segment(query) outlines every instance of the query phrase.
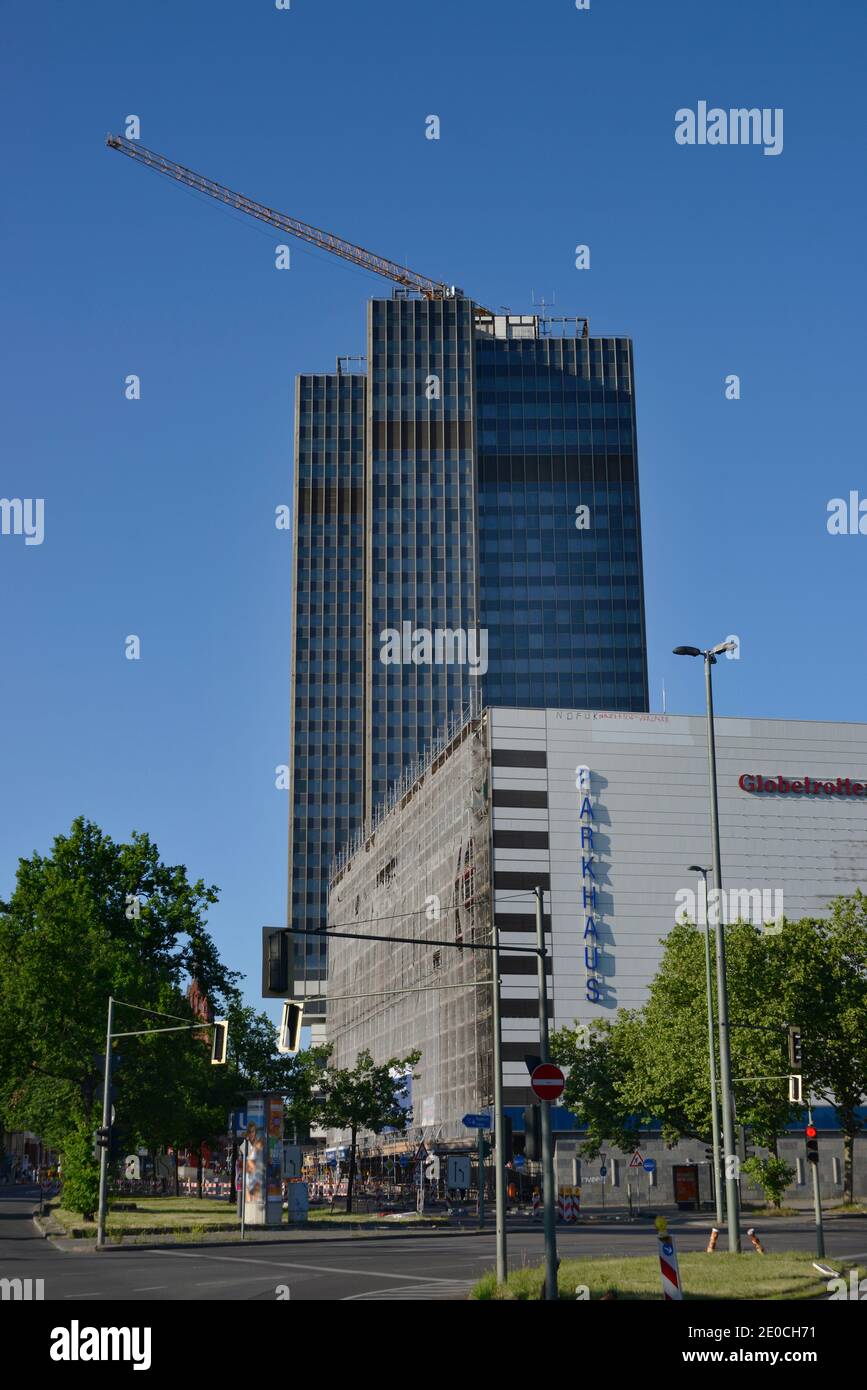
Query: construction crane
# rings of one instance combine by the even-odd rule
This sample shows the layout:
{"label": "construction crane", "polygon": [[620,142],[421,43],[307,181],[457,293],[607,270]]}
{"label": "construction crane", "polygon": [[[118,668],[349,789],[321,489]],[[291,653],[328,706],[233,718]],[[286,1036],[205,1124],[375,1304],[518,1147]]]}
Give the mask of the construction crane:
{"label": "construction crane", "polygon": [[457,288],[422,275],[384,257],[375,254],[342,238],[272,209],[199,174],[122,136],[108,135],[106,142],[108,146],[167,176],[284,232],[431,299],[446,299],[460,296],[463,292]]}

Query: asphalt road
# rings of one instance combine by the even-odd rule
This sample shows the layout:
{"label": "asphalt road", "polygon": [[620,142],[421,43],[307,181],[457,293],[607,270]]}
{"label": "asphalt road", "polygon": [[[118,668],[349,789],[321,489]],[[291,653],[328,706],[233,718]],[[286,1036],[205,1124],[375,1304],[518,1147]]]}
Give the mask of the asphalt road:
{"label": "asphalt road", "polygon": [[[239,1247],[238,1243],[155,1250],[111,1248],[103,1252],[59,1251],[39,1235],[31,1219],[35,1198],[24,1188],[0,1188],[0,1278],[43,1278],[45,1300],[82,1304],[122,1301],[255,1300],[462,1300],[476,1279],[494,1264],[494,1234],[397,1234],[364,1239],[331,1236]],[[560,1256],[655,1253],[654,1229],[645,1223],[557,1228]],[[826,1226],[827,1258],[850,1256],[867,1260],[867,1222],[862,1218],[832,1218]],[[759,1227],[766,1249],[814,1249],[815,1234],[808,1217],[769,1220]],[[540,1263],[542,1255],[541,1230],[509,1230],[509,1266]],[[674,1217],[669,1221],[681,1251],[704,1249],[709,1222],[693,1226],[688,1218]]]}

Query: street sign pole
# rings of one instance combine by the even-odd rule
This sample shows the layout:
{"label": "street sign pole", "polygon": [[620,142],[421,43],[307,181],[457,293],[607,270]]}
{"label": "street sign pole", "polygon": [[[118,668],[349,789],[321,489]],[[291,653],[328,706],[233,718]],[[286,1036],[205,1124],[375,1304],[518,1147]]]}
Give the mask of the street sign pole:
{"label": "street sign pole", "polygon": [[[815,1220],[817,1256],[821,1258],[825,1256],[824,1234],[819,1177],[819,1164],[810,1162],[813,1200],[814,1204],[814,1216]],[[813,1122],[812,1115],[812,1107],[808,1107],[808,1123],[812,1126]]]}
{"label": "street sign pole", "polygon": [[479,1229],[483,1231],[485,1218],[485,1180],[484,1157],[484,1131],[479,1127],[478,1134],[478,1217]]}
{"label": "street sign pole", "polygon": [[[541,1136],[543,1179],[543,1213],[545,1264],[545,1300],[558,1300],[558,1294],[554,1163],[550,1104],[550,1100],[541,1100]],[[540,1050],[542,1063],[550,1062],[547,1003],[546,958],[544,940],[543,891],[540,886],[535,888],[536,908],[536,929],[539,1002]]]}
{"label": "street sign pole", "polygon": [[245,1238],[246,1181],[246,1164],[248,1149],[248,1140],[245,1138],[239,1147],[241,1158],[241,1192],[240,1215],[240,1238],[243,1242]]}
{"label": "street sign pole", "polygon": [[111,1045],[114,1017],[114,999],[110,995],[108,1003],[107,1030],[104,1064],[103,1091],[103,1105],[102,1128],[109,1131],[108,1142],[100,1151],[98,1221],[96,1249],[104,1249],[107,1206],[107,1172],[109,1155],[111,1118],[110,1083],[111,1073]]}
{"label": "street sign pole", "polygon": [[495,1179],[496,1225],[496,1276],[498,1285],[507,1282],[506,1200],[504,1155],[505,1149],[505,1132],[503,1100],[502,1041],[502,1023],[499,942],[499,930],[495,916],[492,912],[492,928],[493,950],[492,955],[493,999],[492,1016],[493,1032]]}

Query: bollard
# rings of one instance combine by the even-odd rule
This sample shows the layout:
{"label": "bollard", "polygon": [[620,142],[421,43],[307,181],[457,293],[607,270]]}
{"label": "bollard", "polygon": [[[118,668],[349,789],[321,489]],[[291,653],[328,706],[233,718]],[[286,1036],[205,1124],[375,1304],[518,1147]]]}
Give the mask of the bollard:
{"label": "bollard", "polygon": [[539,1218],[541,1214],[541,1200],[540,1193],[538,1188],[534,1188],[532,1195],[532,1216],[534,1221]]}
{"label": "bollard", "polygon": [[764,1255],[765,1251],[757,1234],[754,1228],[749,1228],[747,1232],[753,1247],[757,1253]]}
{"label": "bollard", "polygon": [[718,1228],[713,1227],[710,1236],[706,1249],[706,1253],[711,1253],[715,1251],[718,1241],[720,1232]]}
{"label": "bollard", "polygon": [[655,1222],[657,1233],[659,1263],[664,1300],[679,1301],[683,1299],[683,1292],[674,1237],[668,1233],[665,1218],[659,1217]]}

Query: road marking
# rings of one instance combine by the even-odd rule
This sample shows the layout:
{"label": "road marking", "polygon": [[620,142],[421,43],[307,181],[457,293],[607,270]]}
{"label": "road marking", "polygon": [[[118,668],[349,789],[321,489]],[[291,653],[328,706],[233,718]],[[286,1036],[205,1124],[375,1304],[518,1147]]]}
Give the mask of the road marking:
{"label": "road marking", "polygon": [[146,1291],[151,1291],[168,1287],[165,1285],[159,1285],[155,1286],[140,1286],[132,1289],[131,1292]]}
{"label": "road marking", "polygon": [[248,1259],[240,1256],[234,1257],[202,1256],[196,1252],[164,1251],[148,1251],[154,1255],[168,1255],[175,1258],[197,1258],[210,1260],[216,1262],[231,1262],[264,1265],[270,1268],[295,1268],[299,1270],[344,1275],[384,1278],[419,1283],[433,1283],[441,1285],[450,1285],[453,1281],[446,1279],[432,1278],[428,1275],[406,1275],[384,1271],[322,1266],[288,1261],[271,1261],[260,1259]]}
{"label": "road marking", "polygon": [[71,1299],[88,1298],[101,1297],[104,1295],[100,1292],[91,1292],[93,1293],[72,1294],[64,1295],[64,1299]]}
{"label": "road marking", "polygon": [[474,1281],[451,1280],[447,1281],[427,1282],[418,1286],[407,1288],[392,1287],[348,1296],[340,1301],[356,1301],[393,1300],[397,1301],[418,1300],[429,1300],[437,1295],[446,1292],[442,1284],[447,1283],[454,1294],[467,1295],[474,1285]]}
{"label": "road marking", "polygon": [[[196,1281],[194,1287],[220,1286],[227,1285],[237,1285],[238,1281],[235,1277],[234,1279],[227,1279],[204,1281]],[[252,1274],[246,1277],[256,1280],[273,1280],[273,1275],[260,1274],[260,1275]]]}

